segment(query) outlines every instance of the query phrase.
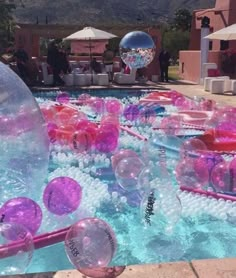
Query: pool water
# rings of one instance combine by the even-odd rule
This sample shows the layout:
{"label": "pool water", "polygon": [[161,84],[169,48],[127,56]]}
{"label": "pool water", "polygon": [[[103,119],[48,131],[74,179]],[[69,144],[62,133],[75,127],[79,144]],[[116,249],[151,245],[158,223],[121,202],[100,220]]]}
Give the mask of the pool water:
{"label": "pool water", "polygon": [[[179,153],[167,149],[167,167],[172,179],[168,181],[172,183],[182,207],[181,217],[170,233],[165,228],[165,221],[162,217],[150,226],[144,225],[141,216],[145,208],[140,193],[136,191],[127,193],[118,186],[114,174],[111,170],[110,160],[111,154],[93,154],[81,155],[73,153],[68,149],[55,144],[51,149],[48,181],[57,176],[68,176],[79,181],[83,189],[83,199],[81,205],[76,212],[68,216],[53,216],[44,209],[44,221],[38,233],[50,232],[70,225],[82,218],[89,216],[95,216],[104,220],[112,227],[116,235],[118,246],[111,265],[123,265],[153,263],[197,259],[236,257],[236,248],[232,248],[236,242],[236,204],[230,201],[220,200],[178,190],[178,185],[174,177],[173,173]],[[63,242],[35,250],[33,259],[27,271],[29,273],[35,272],[54,271],[73,268],[66,255]],[[105,98],[110,97],[118,97],[124,104],[138,102],[139,98],[147,93],[147,90],[90,90],[78,92],[70,92],[71,98],[76,99],[80,93],[84,93]],[[122,130],[119,142],[119,148],[133,149],[142,157],[145,142]],[[41,104],[49,100],[55,101],[58,91],[34,92],[37,101]],[[152,131],[149,126],[136,126],[130,129],[150,139],[161,131]],[[183,139],[199,134],[199,130],[190,129],[180,138]],[[172,196],[167,194],[165,198],[169,199],[169,209],[171,209]],[[167,113],[174,111],[174,107],[166,107]],[[39,203],[42,204],[42,200],[35,195]]]}

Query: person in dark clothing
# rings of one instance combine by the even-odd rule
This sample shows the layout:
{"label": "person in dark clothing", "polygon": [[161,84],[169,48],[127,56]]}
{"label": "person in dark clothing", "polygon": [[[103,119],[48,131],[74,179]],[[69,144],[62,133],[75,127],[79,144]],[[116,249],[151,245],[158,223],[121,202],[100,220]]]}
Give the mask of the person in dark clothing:
{"label": "person in dark clothing", "polygon": [[51,66],[53,73],[53,84],[54,86],[59,85],[64,85],[64,81],[61,79],[60,74],[61,70],[60,61],[60,53],[57,46],[56,47],[55,41],[52,41],[50,45],[49,46],[47,56],[47,63]]}
{"label": "person in dark clothing", "polygon": [[26,82],[28,82],[29,76],[27,65],[27,64],[29,60],[28,54],[26,52],[21,45],[18,50],[13,55],[16,60],[16,62],[20,77]]}
{"label": "person in dark clothing", "polygon": [[67,53],[63,50],[61,50],[60,52],[59,50],[59,55],[58,66],[63,73],[66,74],[71,73],[71,70],[69,62],[67,57]]}
{"label": "person in dark clothing", "polygon": [[168,73],[169,62],[170,58],[170,54],[166,50],[162,50],[159,56],[160,69],[161,73],[161,81],[164,82],[164,81],[169,82]]}
{"label": "person in dark clothing", "polygon": [[103,54],[103,63],[105,67],[105,71],[107,72],[109,79],[110,83],[113,79],[113,61],[115,57],[115,55],[114,51],[111,50],[108,44],[106,44],[106,48]]}
{"label": "person in dark clothing", "polygon": [[99,62],[97,62],[96,58],[93,58],[90,64],[91,69],[97,74],[102,72],[101,65]]}

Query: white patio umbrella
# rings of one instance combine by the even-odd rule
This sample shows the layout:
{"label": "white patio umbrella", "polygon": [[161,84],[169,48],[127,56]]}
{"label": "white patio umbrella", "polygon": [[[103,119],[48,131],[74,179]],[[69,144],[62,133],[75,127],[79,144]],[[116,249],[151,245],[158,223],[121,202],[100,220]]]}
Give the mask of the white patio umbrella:
{"label": "white patio umbrella", "polygon": [[88,41],[89,54],[90,58],[90,63],[91,61],[92,43],[92,41],[96,41],[107,40],[117,37],[117,36],[111,33],[109,33],[105,31],[91,27],[86,27],[81,30],[74,33],[65,38],[64,39],[64,40],[71,41]]}
{"label": "white patio umbrella", "polygon": [[205,37],[205,38],[209,39],[224,40],[236,40],[236,24],[234,24],[219,30]]}
{"label": "white patio umbrella", "polygon": [[91,58],[92,41],[95,41],[108,40],[118,36],[111,33],[91,27],[86,27],[81,30],[74,33],[65,38],[64,39],[64,40],[73,41],[88,41],[88,45],[90,57]]}
{"label": "white patio umbrella", "polygon": [[118,36],[115,35],[92,27],[86,27],[81,30],[74,33],[64,39],[65,40],[107,40]]}

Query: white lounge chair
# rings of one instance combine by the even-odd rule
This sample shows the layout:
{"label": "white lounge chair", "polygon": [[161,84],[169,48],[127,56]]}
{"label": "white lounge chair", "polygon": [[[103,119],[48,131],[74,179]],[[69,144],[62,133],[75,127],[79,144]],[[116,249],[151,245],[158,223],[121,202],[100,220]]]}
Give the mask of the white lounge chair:
{"label": "white lounge chair", "polygon": [[118,83],[119,84],[134,84],[136,79],[136,73],[137,69],[131,69],[130,72],[130,74],[120,73],[122,72],[116,73],[114,73],[114,82]]}

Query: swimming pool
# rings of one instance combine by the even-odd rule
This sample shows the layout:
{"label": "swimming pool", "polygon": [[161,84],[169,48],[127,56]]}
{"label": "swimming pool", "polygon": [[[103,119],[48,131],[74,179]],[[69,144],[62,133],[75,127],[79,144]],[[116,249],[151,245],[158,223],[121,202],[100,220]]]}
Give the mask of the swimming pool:
{"label": "swimming pool", "polygon": [[[114,174],[111,168],[111,154],[90,153],[86,154],[73,153],[70,149],[55,144],[50,147],[50,160],[48,180],[61,176],[68,176],[78,180],[83,189],[83,197],[81,205],[77,211],[68,216],[54,216],[43,209],[44,216],[42,225],[38,233],[44,233],[58,230],[73,224],[77,220],[89,216],[95,216],[109,223],[115,232],[118,244],[117,251],[110,265],[125,265],[163,262],[198,259],[236,257],[236,250],[232,247],[236,242],[236,202],[222,199],[217,200],[213,197],[177,190],[178,185],[174,175],[174,171],[179,155],[178,150],[168,148],[166,154],[168,177],[163,178],[163,183],[172,183],[177,192],[178,199],[173,199],[172,195],[167,194],[165,199],[169,201],[167,209],[172,210],[171,205],[180,200],[182,208],[180,219],[173,228],[173,232],[168,233],[161,215],[152,226],[144,225],[141,218],[146,208],[139,191],[127,192],[118,185]],[[63,242],[35,250],[33,259],[27,271],[28,273],[69,269],[73,268],[66,255]],[[160,129],[152,129],[150,125],[146,123],[141,124],[137,122],[132,128],[121,130],[118,149],[132,149],[145,160],[145,141],[140,139],[146,136],[147,140],[160,135]],[[149,90],[122,90],[91,90],[69,92],[71,99],[76,100],[82,94],[88,94],[108,99],[116,97],[125,105],[138,102],[140,98],[146,96]],[[49,101],[55,102],[59,92],[55,91],[47,92],[33,92],[40,106]],[[183,140],[202,134],[202,130],[191,127],[185,130],[179,137]],[[100,116],[87,107],[81,106],[82,111],[87,114],[90,120],[95,122],[100,120]],[[177,111],[172,105],[165,105],[165,111],[157,116],[157,122],[165,116]],[[42,200],[38,196],[40,192],[36,192],[34,197],[43,208]],[[130,123],[121,118],[121,124],[130,125]],[[175,211],[179,213],[177,204]],[[141,135],[138,138],[133,133]],[[175,215],[177,220],[180,215]]]}

